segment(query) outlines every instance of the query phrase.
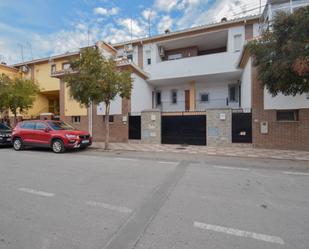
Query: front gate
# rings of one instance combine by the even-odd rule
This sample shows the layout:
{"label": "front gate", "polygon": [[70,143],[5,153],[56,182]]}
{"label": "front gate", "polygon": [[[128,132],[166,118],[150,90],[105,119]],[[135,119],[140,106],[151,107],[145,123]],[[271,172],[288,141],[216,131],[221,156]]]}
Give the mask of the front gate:
{"label": "front gate", "polygon": [[232,142],[235,143],[252,143],[252,114],[250,113],[239,113],[235,112],[237,113],[232,113]]}
{"label": "front gate", "polygon": [[178,115],[176,116],[162,116],[161,121],[161,134],[162,144],[177,144],[200,145],[206,145],[206,115]]}
{"label": "front gate", "polygon": [[129,139],[141,140],[141,116],[129,116]]}

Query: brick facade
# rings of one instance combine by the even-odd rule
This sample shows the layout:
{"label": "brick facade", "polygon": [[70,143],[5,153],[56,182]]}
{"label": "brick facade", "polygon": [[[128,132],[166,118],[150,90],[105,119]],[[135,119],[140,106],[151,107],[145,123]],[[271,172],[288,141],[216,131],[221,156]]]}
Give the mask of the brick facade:
{"label": "brick facade", "polygon": [[[257,70],[254,66],[252,69],[252,118],[253,142],[253,146],[263,148],[281,149],[302,150],[309,150],[309,109],[299,109],[299,121],[287,121],[285,122],[276,120],[276,110],[264,110],[264,91],[260,81],[258,80],[257,75]],[[268,134],[260,134],[260,122],[267,121],[268,123]]]}

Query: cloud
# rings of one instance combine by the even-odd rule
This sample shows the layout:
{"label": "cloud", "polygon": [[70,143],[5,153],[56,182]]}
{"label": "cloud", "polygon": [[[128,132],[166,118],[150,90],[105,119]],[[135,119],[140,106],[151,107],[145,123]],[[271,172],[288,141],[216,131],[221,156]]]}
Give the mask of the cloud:
{"label": "cloud", "polygon": [[158,10],[163,11],[169,12],[170,11],[178,5],[180,1],[178,0],[155,0],[154,6],[158,9]]}
{"label": "cloud", "polygon": [[169,16],[165,15],[167,16],[163,16],[161,20],[159,22],[157,26],[158,33],[162,33],[166,31],[164,30],[171,29],[173,25],[173,19]]}
{"label": "cloud", "polygon": [[108,16],[117,15],[119,12],[119,8],[115,7],[111,8],[112,9],[108,9],[101,7],[96,7],[96,9],[95,7],[93,11],[95,15],[96,14],[99,15]]}
{"label": "cloud", "polygon": [[144,36],[145,34],[145,27],[141,26],[140,22],[138,20],[127,18],[123,18],[125,19],[120,19],[118,22],[118,24],[124,28],[124,30],[130,33],[132,32],[132,35],[136,37]]}

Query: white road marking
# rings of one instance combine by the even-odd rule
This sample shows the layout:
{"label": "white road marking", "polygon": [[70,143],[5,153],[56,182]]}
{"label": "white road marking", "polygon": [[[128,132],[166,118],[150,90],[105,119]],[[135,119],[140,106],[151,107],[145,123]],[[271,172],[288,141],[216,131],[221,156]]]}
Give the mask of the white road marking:
{"label": "white road marking", "polygon": [[175,164],[173,165],[178,164],[178,162],[164,161],[158,161],[158,163],[163,164]]}
{"label": "white road marking", "polygon": [[137,159],[131,158],[125,158],[115,157],[114,160],[127,161],[137,161]]}
{"label": "white road marking", "polygon": [[18,188],[18,190],[24,192],[36,195],[47,197],[52,197],[56,195],[54,193],[50,193],[46,192],[33,189],[25,188]]}
{"label": "white road marking", "polygon": [[194,222],[194,227],[202,229],[207,230],[224,233],[240,237],[250,238],[271,243],[284,244],[284,242],[280,237],[267,235],[263,234],[260,234],[252,232],[235,229],[221,226],[214,225],[203,223],[198,222]]}
{"label": "white road marking", "polygon": [[131,213],[132,211],[132,209],[125,207],[119,206],[115,206],[107,203],[91,201],[88,201],[86,204],[93,207],[98,207],[107,209],[120,212],[125,213]]}
{"label": "white road marking", "polygon": [[289,175],[296,175],[305,176],[309,176],[309,173],[301,172],[293,172],[285,171],[282,173]]}
{"label": "white road marking", "polygon": [[233,167],[225,166],[221,166],[215,165],[212,167],[222,169],[237,170],[249,171],[249,169],[247,168]]}

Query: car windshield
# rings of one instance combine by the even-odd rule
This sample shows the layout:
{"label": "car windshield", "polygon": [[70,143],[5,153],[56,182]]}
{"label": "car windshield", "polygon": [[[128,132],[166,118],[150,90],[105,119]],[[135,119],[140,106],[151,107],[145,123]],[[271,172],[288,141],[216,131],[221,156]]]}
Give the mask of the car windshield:
{"label": "car windshield", "polygon": [[1,123],[0,124],[0,130],[9,130],[11,129],[7,126]]}
{"label": "car windshield", "polygon": [[57,122],[48,122],[48,123],[52,129],[57,130],[75,130],[75,128],[68,124],[64,122],[60,121],[55,121]]}

